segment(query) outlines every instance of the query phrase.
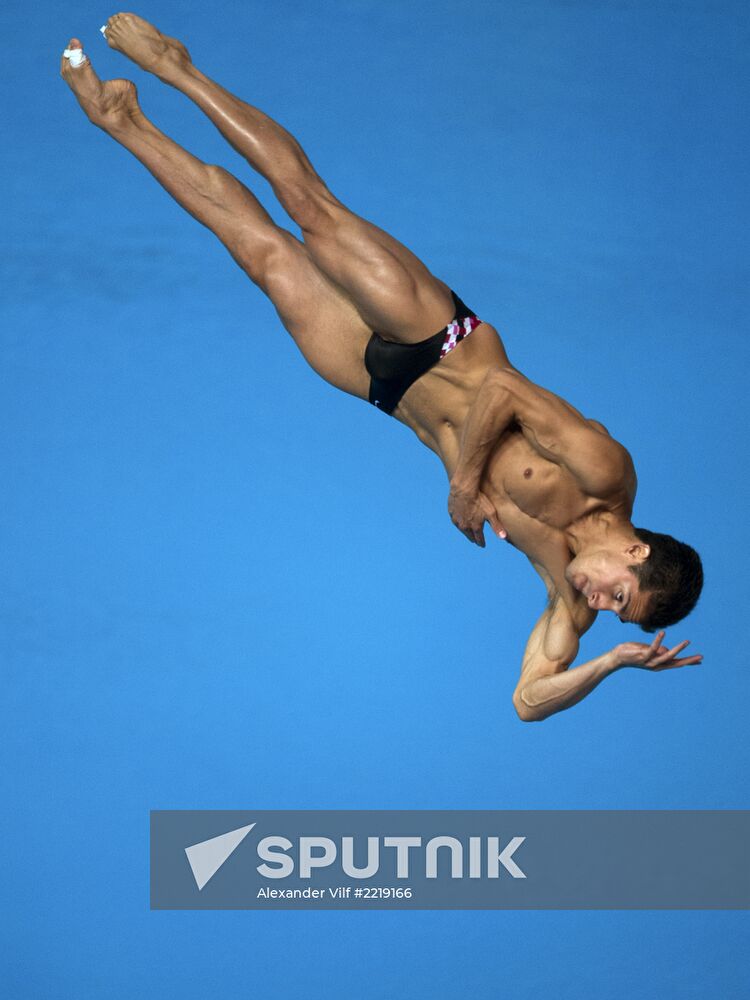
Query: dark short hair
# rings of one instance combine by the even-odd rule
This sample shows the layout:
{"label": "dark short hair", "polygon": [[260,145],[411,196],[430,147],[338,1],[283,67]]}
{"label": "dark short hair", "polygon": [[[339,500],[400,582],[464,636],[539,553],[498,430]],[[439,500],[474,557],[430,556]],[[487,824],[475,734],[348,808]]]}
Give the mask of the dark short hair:
{"label": "dark short hair", "polygon": [[650,554],[644,562],[630,567],[638,579],[641,592],[649,594],[646,617],[638,623],[644,631],[651,632],[673,625],[688,615],[696,605],[703,586],[703,571],[700,556],[692,547],[668,535],[634,527],[636,538],[650,546]]}

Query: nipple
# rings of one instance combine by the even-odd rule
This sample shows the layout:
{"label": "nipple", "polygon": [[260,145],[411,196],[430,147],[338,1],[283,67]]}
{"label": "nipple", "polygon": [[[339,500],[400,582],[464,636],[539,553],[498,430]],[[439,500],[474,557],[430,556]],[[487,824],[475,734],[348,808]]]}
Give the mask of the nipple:
{"label": "nipple", "polygon": [[533,469],[529,467],[524,470],[523,475],[525,479],[530,479],[533,473]]}

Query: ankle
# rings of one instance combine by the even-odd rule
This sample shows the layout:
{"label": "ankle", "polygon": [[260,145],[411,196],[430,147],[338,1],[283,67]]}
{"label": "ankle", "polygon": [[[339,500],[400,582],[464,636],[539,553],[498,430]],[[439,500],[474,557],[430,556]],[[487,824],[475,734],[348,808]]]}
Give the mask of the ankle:
{"label": "ankle", "polygon": [[162,82],[175,86],[181,82],[190,79],[194,74],[194,68],[192,62],[182,53],[169,47],[165,52],[161,54],[157,63],[154,67],[153,72]]}
{"label": "ankle", "polygon": [[161,81],[182,91],[188,91],[206,80],[205,76],[189,60],[165,59],[159,67],[155,74]]}
{"label": "ankle", "polygon": [[123,107],[90,113],[89,118],[96,125],[118,140],[143,130],[149,123],[138,105],[134,107]]}

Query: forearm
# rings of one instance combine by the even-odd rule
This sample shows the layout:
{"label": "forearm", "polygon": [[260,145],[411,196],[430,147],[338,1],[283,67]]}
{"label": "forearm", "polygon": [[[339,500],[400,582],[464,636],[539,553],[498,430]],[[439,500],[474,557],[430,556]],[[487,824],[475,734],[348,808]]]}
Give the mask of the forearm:
{"label": "forearm", "polygon": [[541,677],[520,685],[514,697],[514,704],[519,715],[523,721],[541,721],[551,715],[564,710],[579,702],[620,666],[615,656],[608,652],[588,662],[561,672]]}
{"label": "forearm", "polygon": [[471,407],[462,431],[458,460],[451,476],[451,489],[453,493],[473,494],[478,491],[482,475],[493,447],[513,422],[515,418],[512,396],[503,383],[501,372],[492,372],[486,377]]}

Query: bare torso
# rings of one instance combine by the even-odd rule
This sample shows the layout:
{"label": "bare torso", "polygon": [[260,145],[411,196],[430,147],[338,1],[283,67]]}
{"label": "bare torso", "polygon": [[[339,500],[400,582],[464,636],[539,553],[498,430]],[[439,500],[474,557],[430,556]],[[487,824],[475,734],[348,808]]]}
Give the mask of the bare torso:
{"label": "bare torso", "polygon": [[[483,477],[481,490],[494,506],[508,534],[508,542],[525,554],[543,578],[563,599],[581,632],[590,625],[595,616],[580,593],[574,590],[565,578],[565,570],[572,557],[565,530],[580,517],[599,509],[615,510],[629,516],[635,492],[635,474],[619,495],[606,502],[586,495],[566,469],[546,459],[535,450],[519,428],[512,428],[502,436],[493,449]],[[483,323],[461,345],[421,378],[408,390],[394,415],[413,430],[421,440],[440,457],[450,479],[458,459],[462,428],[474,398],[489,369],[512,367],[495,327]],[[601,425],[593,424],[603,434],[607,433]]]}

